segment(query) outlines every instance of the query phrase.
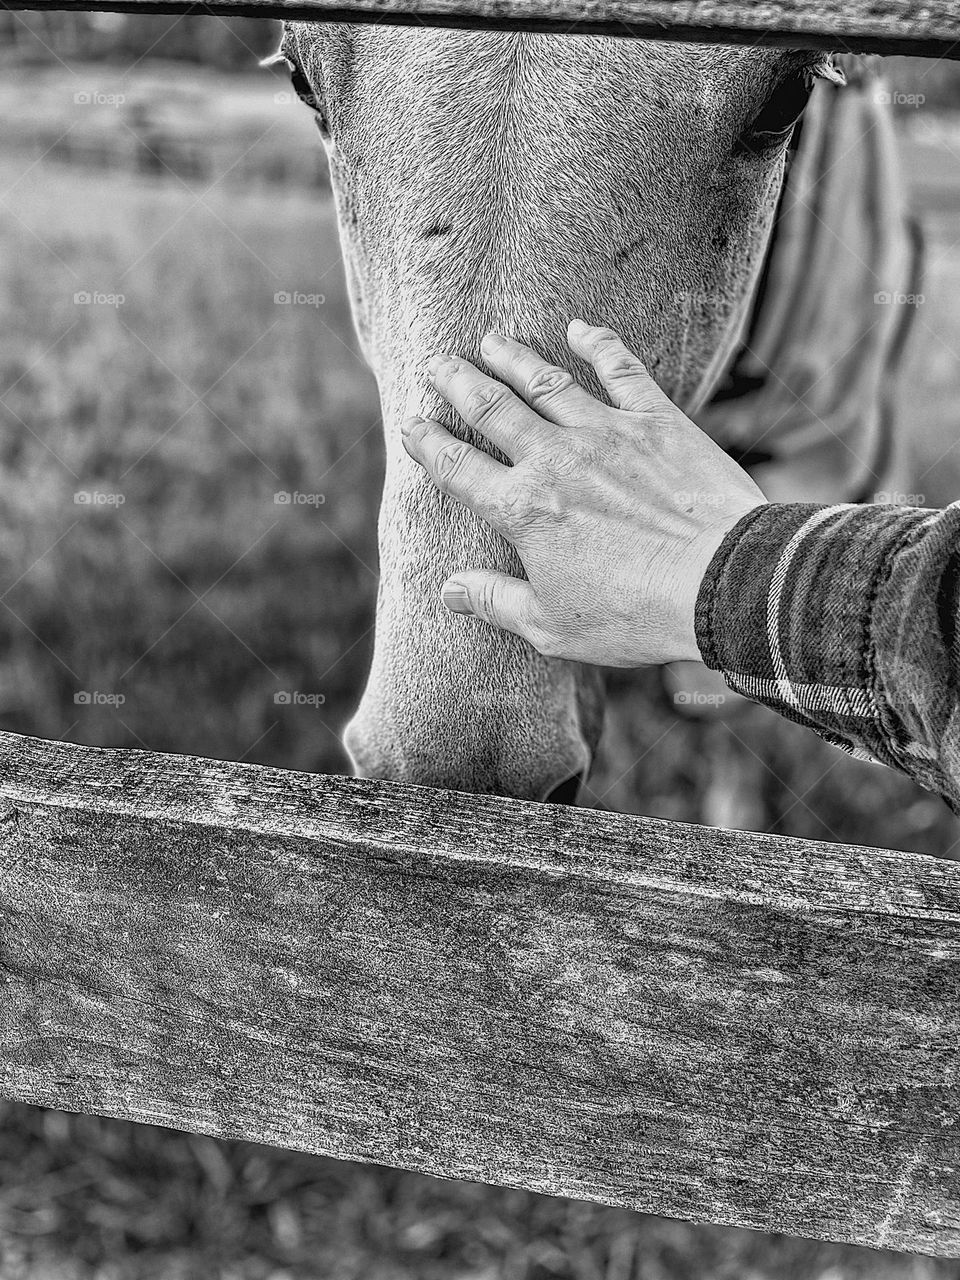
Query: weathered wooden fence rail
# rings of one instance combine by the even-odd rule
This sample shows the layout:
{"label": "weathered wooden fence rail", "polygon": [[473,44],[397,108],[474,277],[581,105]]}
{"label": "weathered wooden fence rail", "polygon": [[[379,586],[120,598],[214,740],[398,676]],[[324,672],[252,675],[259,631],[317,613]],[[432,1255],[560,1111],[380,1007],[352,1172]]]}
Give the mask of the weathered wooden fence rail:
{"label": "weathered wooden fence rail", "polygon": [[720,42],[742,42],[935,57],[960,57],[960,8],[955,0],[774,0],[590,0],[204,0],[203,4],[190,0],[19,0],[0,4],[2,8],[62,11],[79,9],[135,13],[208,13],[239,16],[474,27]]}
{"label": "weathered wooden fence rail", "polygon": [[0,1092],[19,1100],[611,1203],[675,1216],[960,1257],[960,865],[929,858],[365,781],[0,735]]}

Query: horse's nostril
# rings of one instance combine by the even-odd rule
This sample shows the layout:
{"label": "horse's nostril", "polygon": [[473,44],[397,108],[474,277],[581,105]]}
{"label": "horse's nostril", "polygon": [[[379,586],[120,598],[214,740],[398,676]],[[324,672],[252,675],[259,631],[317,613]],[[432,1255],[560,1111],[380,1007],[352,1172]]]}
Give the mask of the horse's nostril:
{"label": "horse's nostril", "polygon": [[545,795],[543,803],[575,805],[582,784],[585,776],[583,772],[579,772],[564,780]]}

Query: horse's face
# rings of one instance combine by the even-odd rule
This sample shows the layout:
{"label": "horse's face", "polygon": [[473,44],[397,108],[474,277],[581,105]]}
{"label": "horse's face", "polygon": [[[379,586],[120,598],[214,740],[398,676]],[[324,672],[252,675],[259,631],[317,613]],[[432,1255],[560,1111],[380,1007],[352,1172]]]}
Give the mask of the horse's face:
{"label": "horse's face", "polygon": [[617,328],[673,398],[690,411],[702,400],[732,351],[758,271],[781,183],[788,136],[823,59],[797,52],[677,45],[626,40],[293,23],[283,41],[299,90],[312,98],[330,161],[345,263],[358,335],[380,385],[388,465],[379,523],[381,571],[373,665],[365,694],[344,738],[358,771],[368,776],[530,798],[571,797],[566,781],[588,770],[602,721],[602,690],[597,670],[542,657],[517,638],[443,609],[438,585],[458,567],[493,567],[520,573],[512,549],[467,511],[439,495],[400,446],[399,425],[409,413],[437,417],[462,435],[463,426],[427,383],[424,365],[430,352],[445,351],[480,363],[479,339],[494,328],[527,343],[601,394],[594,377],[565,347],[565,325],[572,315]]}

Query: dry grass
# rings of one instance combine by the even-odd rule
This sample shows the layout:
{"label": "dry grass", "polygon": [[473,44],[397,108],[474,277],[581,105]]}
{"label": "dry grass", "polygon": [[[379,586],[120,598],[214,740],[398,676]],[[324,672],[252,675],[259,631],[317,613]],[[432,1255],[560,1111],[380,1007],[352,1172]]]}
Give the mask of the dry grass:
{"label": "dry grass", "polygon": [[[7,197],[0,235],[5,251],[0,269],[1,384],[0,559],[6,613],[0,620],[0,713],[7,728],[112,745],[130,744],[334,771],[346,766],[335,735],[362,678],[376,579],[374,508],[380,475],[378,411],[373,381],[354,352],[330,209],[282,194],[230,203],[214,193],[195,204],[194,195],[174,185],[148,185],[48,168],[32,172]],[[290,688],[324,693],[324,716],[308,708],[274,705],[274,692]],[[320,309],[274,304],[277,290],[327,291]],[[323,492],[322,507],[277,506],[275,492]],[[74,704],[78,690],[125,696],[122,707]],[[124,294],[123,305],[74,305],[74,294]],[[123,505],[76,505],[75,494],[121,495]]]}
{"label": "dry grass", "polygon": [[[111,745],[138,745],[332,772],[346,766],[335,735],[358,694],[367,663],[375,591],[374,524],[380,468],[375,391],[353,348],[330,210],[292,196],[224,198],[177,186],[82,176],[47,165],[22,178],[9,163],[0,168],[0,415],[0,593],[0,723],[6,729]],[[704,1228],[519,1192],[481,1187],[5,1104],[0,1116],[0,1276],[5,1280],[176,1278],[426,1280],[738,1280],[956,1277],[959,1266],[723,1229]],[[811,735],[756,708],[732,725],[700,726],[677,720],[653,676],[619,676],[594,786],[613,808],[937,852],[952,850],[958,829],[943,805],[896,776],[840,757]],[[944,359],[934,388],[918,375],[917,397],[955,407],[960,391],[958,362]],[[274,691],[292,687],[325,693],[323,712],[274,705]],[[326,294],[322,308],[277,307],[272,295],[294,288]],[[321,508],[277,507],[277,489],[325,492]],[[929,323],[956,326],[953,275]],[[80,290],[125,293],[121,307],[74,305]],[[122,707],[76,705],[78,689],[124,694]],[[121,507],[75,505],[81,490],[123,494]]]}
{"label": "dry grass", "polygon": [[9,1106],[3,1120],[3,1178],[0,1182],[0,1274],[7,1280],[195,1280],[550,1280],[956,1280],[959,1264],[797,1240],[744,1230],[703,1227],[520,1191],[430,1178],[378,1167],[334,1161],[86,1117]]}

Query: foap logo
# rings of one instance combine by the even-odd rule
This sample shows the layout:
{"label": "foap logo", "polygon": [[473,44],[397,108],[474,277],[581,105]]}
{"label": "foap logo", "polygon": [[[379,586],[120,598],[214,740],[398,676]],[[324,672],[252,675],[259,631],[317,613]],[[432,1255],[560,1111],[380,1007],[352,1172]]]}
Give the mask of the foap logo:
{"label": "foap logo", "polygon": [[301,306],[308,306],[319,308],[325,304],[325,295],[318,293],[311,293],[299,291],[279,291],[274,294],[274,305]]}
{"label": "foap logo", "polygon": [[274,704],[280,706],[303,706],[318,708],[325,704],[325,695],[321,693],[309,693],[296,690],[291,691],[279,691],[274,694]]}
{"label": "foap logo", "polygon": [[75,505],[98,507],[112,507],[117,508],[125,504],[126,500],[124,493],[115,492],[82,490],[74,493],[73,500]]}
{"label": "foap logo", "polygon": [[879,89],[873,94],[874,102],[878,105],[888,105],[903,108],[911,108],[915,109],[923,106],[927,97],[921,93],[908,93],[898,90]]}
{"label": "foap logo", "polygon": [[126,98],[122,93],[108,93],[94,89],[92,90],[81,90],[73,93],[73,103],[78,106],[85,106],[110,107],[116,109],[124,105]]}
{"label": "foap logo", "polygon": [[278,105],[304,104],[315,110],[320,110],[322,105],[319,97],[315,95],[306,93],[295,93],[288,91],[279,91],[273,95],[273,102]]}
{"label": "foap logo", "polygon": [[82,290],[74,293],[73,298],[74,305],[91,306],[107,306],[118,308],[125,304],[126,299],[123,293],[112,293],[101,291],[90,291]]}
{"label": "foap logo", "polygon": [[873,494],[871,500],[874,504],[914,507],[926,507],[926,495],[922,493],[912,493],[897,491],[890,491],[882,490]]}
{"label": "foap logo", "polygon": [[74,704],[80,706],[102,706],[119,707],[125,704],[127,698],[123,694],[98,691],[81,690],[74,693]]}
{"label": "foap logo", "polygon": [[275,505],[294,506],[308,506],[317,507],[325,503],[325,493],[303,493],[299,491],[279,491],[274,494],[273,500]]}
{"label": "foap logo", "polygon": [[726,496],[720,492],[696,490],[697,491],[676,491],[674,496],[676,504],[683,507],[715,507],[723,506],[726,501]]}
{"label": "foap logo", "polygon": [[874,293],[874,304],[879,305],[889,305],[918,307],[923,305],[926,300],[924,293],[907,293],[899,291],[889,291],[883,290]]}
{"label": "foap logo", "polygon": [[709,292],[701,291],[680,290],[673,293],[673,300],[675,304],[691,309],[707,307],[716,304],[718,294]]}
{"label": "foap logo", "polygon": [[673,696],[674,705],[698,707],[715,706],[722,706],[727,699],[727,695],[720,693],[705,693],[698,691],[679,690]]}

